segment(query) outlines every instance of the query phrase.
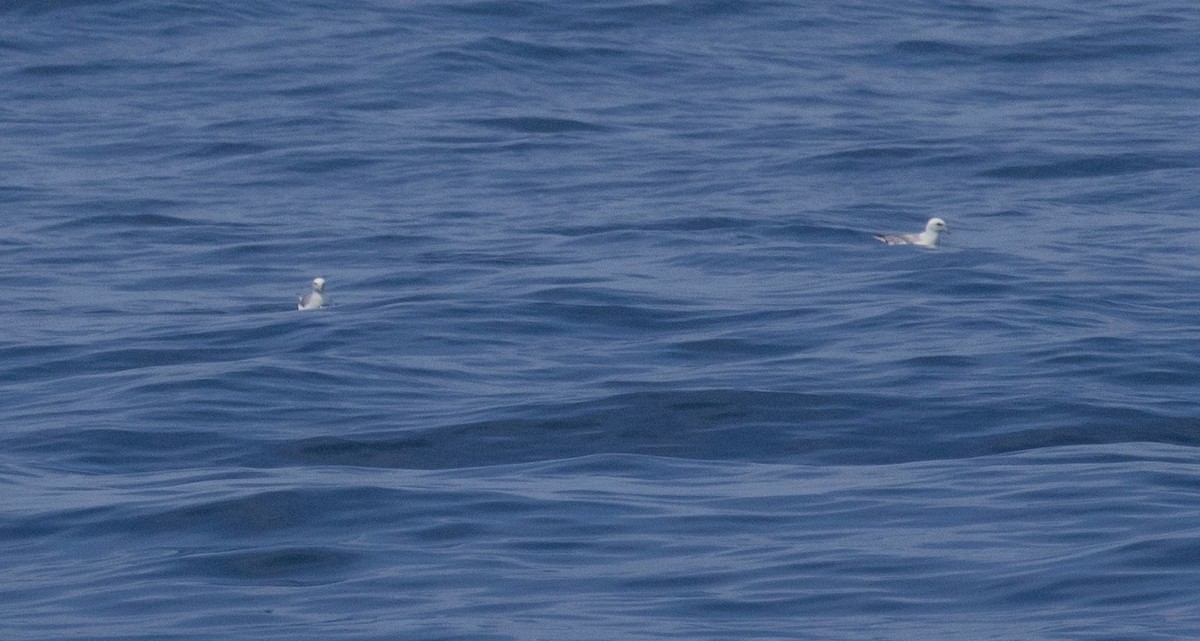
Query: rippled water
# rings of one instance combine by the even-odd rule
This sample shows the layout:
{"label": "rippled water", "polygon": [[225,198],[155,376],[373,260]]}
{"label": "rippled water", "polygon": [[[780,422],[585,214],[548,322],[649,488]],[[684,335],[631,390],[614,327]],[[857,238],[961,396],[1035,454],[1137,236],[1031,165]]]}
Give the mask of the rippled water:
{"label": "rippled water", "polygon": [[[1200,234],[1195,174],[1200,162],[1200,8],[1182,2],[917,3],[663,2],[191,3],[114,0],[8,3],[0,7],[0,207],[8,224],[0,249],[8,299],[0,338],[1,638],[12,639],[1181,639],[1200,637],[1200,454]],[[952,233],[937,250],[880,245],[873,232],[917,232],[932,215],[946,219]],[[300,314],[295,297],[323,275],[332,306]]]}

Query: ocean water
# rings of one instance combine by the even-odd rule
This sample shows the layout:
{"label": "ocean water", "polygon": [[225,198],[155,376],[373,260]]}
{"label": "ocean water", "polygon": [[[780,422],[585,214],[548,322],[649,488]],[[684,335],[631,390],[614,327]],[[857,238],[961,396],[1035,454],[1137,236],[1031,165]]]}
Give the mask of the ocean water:
{"label": "ocean water", "polygon": [[[0,262],[6,299],[0,336],[0,638],[8,640],[894,640],[1180,640],[1200,637],[1200,5],[1177,0],[828,2],[430,0],[425,2],[20,0],[0,4]],[[934,215],[952,231],[935,250],[876,243],[873,232],[918,231]],[[301,314],[295,301],[316,275],[327,279],[331,306]]]}

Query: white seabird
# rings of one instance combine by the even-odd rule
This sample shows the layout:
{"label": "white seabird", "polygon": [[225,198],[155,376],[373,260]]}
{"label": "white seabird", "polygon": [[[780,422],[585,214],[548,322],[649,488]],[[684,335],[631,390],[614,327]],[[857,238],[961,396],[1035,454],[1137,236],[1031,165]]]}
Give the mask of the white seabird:
{"label": "white seabird", "polygon": [[324,294],[325,278],[317,277],[312,282],[312,291],[301,296],[299,301],[298,310],[303,311],[319,309],[328,302]]}
{"label": "white seabird", "polygon": [[875,235],[874,238],[889,245],[897,245],[910,244],[925,247],[935,247],[939,244],[941,234],[949,234],[944,220],[935,217],[930,219],[927,223],[924,231],[918,234]]}

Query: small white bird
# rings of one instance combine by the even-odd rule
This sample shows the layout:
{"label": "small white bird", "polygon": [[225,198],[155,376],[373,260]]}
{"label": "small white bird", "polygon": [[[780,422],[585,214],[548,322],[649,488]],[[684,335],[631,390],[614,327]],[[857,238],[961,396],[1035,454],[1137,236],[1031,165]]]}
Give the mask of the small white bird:
{"label": "small white bird", "polygon": [[327,303],[327,299],[324,294],[325,278],[317,277],[312,282],[312,291],[301,296],[299,301],[298,310],[303,311],[319,309]]}
{"label": "small white bird", "polygon": [[941,235],[949,233],[945,221],[935,217],[928,221],[923,232],[918,234],[875,235],[874,238],[889,245],[898,245],[909,244],[932,248],[939,244]]}

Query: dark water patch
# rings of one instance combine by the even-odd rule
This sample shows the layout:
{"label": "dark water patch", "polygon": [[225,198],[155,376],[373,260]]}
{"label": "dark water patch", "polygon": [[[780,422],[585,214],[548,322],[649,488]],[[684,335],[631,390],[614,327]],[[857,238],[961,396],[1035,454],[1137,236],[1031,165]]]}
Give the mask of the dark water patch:
{"label": "dark water patch", "polygon": [[96,374],[102,374],[194,364],[211,360],[233,359],[244,352],[237,351],[203,350],[194,348],[132,348],[93,351],[82,359],[77,355],[58,360],[46,360],[40,352],[35,362],[9,369],[9,373],[26,381],[73,378]]}
{"label": "dark water patch", "polygon": [[606,131],[605,127],[578,120],[549,117],[527,116],[523,117],[495,118],[463,120],[464,124],[476,125],[500,131],[537,134],[550,134],[580,132],[593,132]]}
{"label": "dark water patch", "polygon": [[119,70],[121,66],[106,62],[86,62],[88,63],[30,65],[21,68],[18,73],[40,79],[53,79],[74,76],[87,77]]}
{"label": "dark water patch", "polygon": [[[596,300],[586,301],[570,300],[577,297],[586,297],[586,288],[571,288],[580,292],[551,302],[527,302],[520,305],[522,313],[538,320],[532,326],[544,329],[554,325],[565,331],[578,331],[584,328],[591,328],[626,335],[632,331],[663,331],[671,329],[684,329],[704,322],[703,320],[680,311],[662,306],[652,308],[634,304],[611,304],[603,302],[602,297],[598,295]],[[548,293],[543,290],[536,295],[544,298]]]}
{"label": "dark water patch", "polygon": [[908,56],[931,59],[942,62],[976,63],[980,61],[982,50],[977,46],[937,40],[913,39],[898,42],[891,47],[898,53]]}
{"label": "dark water patch", "polygon": [[219,533],[226,539],[252,539],[260,536],[313,529],[345,519],[349,515],[372,509],[390,499],[400,498],[391,492],[372,488],[342,488],[331,490],[297,488],[293,490],[278,490],[257,492],[235,497],[158,510],[143,509],[134,517],[124,520],[114,520],[109,527],[156,535],[189,536],[201,529]]}
{"label": "dark water patch", "polygon": [[1100,177],[1142,173],[1166,169],[1176,169],[1187,167],[1186,163],[1159,156],[1120,153],[1111,155],[1082,158],[1066,159],[1053,162],[1032,164],[1015,164],[998,167],[980,172],[979,176],[993,178],[1042,180],[1048,179]]}
{"label": "dark water patch", "polygon": [[[313,438],[279,444],[274,448],[281,461],[295,460],[310,464],[423,469],[484,466],[620,453],[702,460],[801,461],[868,464],[955,459],[1064,446],[1145,442],[1198,447],[1186,418],[1098,405],[1076,404],[1067,409],[1044,398],[1000,410],[997,400],[975,410],[954,399],[903,400],[846,395],[799,395],[723,390],[622,395],[598,402],[538,411],[545,419],[520,418],[443,427],[404,435]],[[908,362],[912,368],[951,377],[979,366],[980,360],[960,357],[919,357]],[[957,434],[941,435],[931,425],[956,424]]]}
{"label": "dark water patch", "polygon": [[642,454],[708,460],[746,459],[769,460],[800,456],[839,442],[838,428],[817,428],[806,434],[803,426],[814,422],[843,421],[854,414],[854,397],[793,395],[723,390],[631,394],[563,408],[530,408],[522,413],[538,413],[546,418],[518,418],[444,427],[398,436],[320,437],[279,444],[275,449],[283,461],[295,460],[310,464],[423,469],[496,465],[615,453]]}
{"label": "dark water patch", "polygon": [[1127,61],[1131,58],[1156,56],[1173,53],[1173,45],[1160,41],[1148,41],[1139,34],[1124,32],[1108,33],[1091,33],[1048,40],[996,47],[987,52],[989,60],[1007,64],[1041,64],[1086,61],[1103,61],[1116,60]]}
{"label": "dark water patch", "polygon": [[46,227],[43,231],[67,231],[80,230],[100,232],[144,229],[175,228],[196,225],[196,221],[181,216],[147,212],[143,210],[159,211],[179,208],[182,203],[176,201],[154,200],[107,200],[84,203],[85,208],[94,211],[110,211],[115,213],[97,214],[78,218]]}
{"label": "dark water patch", "polygon": [[[1031,421],[1040,414],[1041,427],[1014,430],[1012,433],[944,441],[937,449],[951,457],[993,454],[1084,445],[1113,445],[1129,443],[1151,443],[1192,447],[1200,447],[1200,436],[1193,434],[1191,419],[1108,406],[1075,404],[1072,409],[1013,412],[1015,420],[1005,421],[1011,425],[1020,425],[1020,417],[1027,416]],[[982,412],[963,412],[964,425],[977,425],[985,418]],[[1046,411],[1054,411],[1054,415],[1046,416]]]}
{"label": "dark water patch", "polygon": [[644,24],[648,21],[672,24],[680,20],[702,20],[727,18],[737,16],[746,17],[775,8],[786,6],[782,3],[770,2],[749,6],[740,2],[725,0],[704,0],[699,2],[683,3],[646,3],[636,2],[626,3],[614,12],[634,24]]}
{"label": "dark water patch", "polygon": [[428,527],[413,533],[415,539],[428,542],[437,545],[446,545],[461,541],[470,541],[486,534],[485,530],[476,524],[462,523],[448,523]]}
{"label": "dark water patch", "polygon": [[[25,434],[5,439],[10,449],[38,456],[42,461],[77,470],[88,470],[98,473],[111,473],[118,470],[183,469],[197,465],[208,466],[240,460],[248,449],[244,441],[209,432],[189,431],[182,429],[147,432],[125,429],[91,427],[85,420],[79,424],[67,429],[49,430]],[[59,420],[71,421],[72,415],[68,414]]]}
{"label": "dark water patch", "polygon": [[46,189],[27,185],[13,184],[0,184],[0,202],[17,202],[22,203],[35,202],[44,198],[51,194]]}
{"label": "dark water patch", "polygon": [[[624,454],[596,454],[521,464],[520,469],[528,470],[530,474],[555,476],[598,476],[665,479],[688,478],[694,473],[703,474],[709,463],[679,459],[664,459],[651,456]],[[486,473],[487,469],[479,472]]]}
{"label": "dark water patch", "polygon": [[1056,39],[1000,45],[985,43],[974,43],[929,39],[902,40],[893,45],[893,50],[909,59],[942,64],[959,64],[982,65],[991,63],[1010,64],[1057,64],[1114,60],[1125,61],[1138,57],[1149,57],[1172,53],[1176,48],[1165,42],[1147,42],[1141,37],[1127,33],[1088,33]]}
{"label": "dark water patch", "polygon": [[543,3],[527,0],[515,1],[477,0],[472,2],[459,3],[448,5],[440,5],[443,9],[462,14],[487,17],[516,18],[529,18],[542,14],[546,7]]}
{"label": "dark water patch", "polygon": [[595,284],[590,279],[572,284],[539,288],[529,293],[527,298],[542,303],[549,303],[565,305],[590,305],[600,307],[626,307],[641,310],[648,314],[670,315],[675,308],[688,308],[688,300],[680,297],[668,298],[662,295],[647,295]]}
{"label": "dark water patch", "polygon": [[303,156],[285,163],[285,168],[289,171],[305,175],[314,174],[328,174],[351,171],[368,168],[384,162],[381,158],[350,154],[328,153],[322,152]]}
{"label": "dark water patch", "polygon": [[541,62],[604,61],[611,58],[621,58],[629,55],[629,49],[625,48],[591,46],[580,43],[568,45],[553,45],[545,43],[511,38],[487,37],[474,42],[463,50],[476,53],[485,52],[496,57],[521,58]]}
{"label": "dark water patch", "polygon": [[541,231],[573,238],[578,237],[619,233],[626,233],[632,231],[655,232],[708,232],[747,229],[753,226],[746,219],[728,216],[699,215],[657,219],[645,221],[631,221],[626,223],[596,224],[549,228]]}
{"label": "dark water patch", "polygon": [[[430,251],[423,251],[414,255],[413,260],[419,264],[449,267],[448,274],[485,271],[490,273],[493,268],[515,268],[544,266],[548,259],[532,254],[504,251],[491,251],[483,249],[477,251],[448,249],[439,249]],[[555,257],[548,260],[565,260],[565,257]]]}
{"label": "dark water patch", "polygon": [[629,2],[606,6],[581,7],[579,11],[567,11],[557,10],[542,3],[525,1],[520,2],[483,0],[475,2],[450,5],[447,10],[465,15],[508,20],[530,20],[545,21],[552,25],[559,26],[561,21],[568,20],[577,25],[580,20],[584,26],[607,25],[616,20],[620,25],[644,25],[661,22],[676,24],[681,20],[717,18],[750,14],[771,7],[783,6],[777,3],[764,3],[763,7],[746,7],[741,3],[724,0],[707,0],[689,3],[659,3]]}
{"label": "dark water patch", "polygon": [[350,575],[358,564],[358,557],[341,549],[328,547],[291,547],[217,553],[202,553],[188,554],[176,563],[184,574],[209,577],[221,582],[227,581],[248,582],[270,585],[311,586],[340,582]]}
{"label": "dark water patch", "polygon": [[756,356],[760,357],[778,355],[780,350],[778,344],[756,343],[734,338],[710,338],[684,341],[677,343],[676,348],[684,355],[688,356],[697,355],[710,358],[735,356],[748,357]]}
{"label": "dark water patch", "polygon": [[264,144],[241,141],[224,141],[222,142],[212,142],[192,145],[180,153],[180,157],[203,159],[218,159],[233,158],[258,155],[272,150],[272,147]]}
{"label": "dark water patch", "polygon": [[811,156],[791,164],[796,167],[803,166],[809,169],[819,168],[826,171],[845,172],[869,169],[951,166],[969,166],[980,161],[975,153],[936,144],[925,146],[887,145],[874,145]]}

